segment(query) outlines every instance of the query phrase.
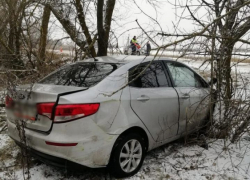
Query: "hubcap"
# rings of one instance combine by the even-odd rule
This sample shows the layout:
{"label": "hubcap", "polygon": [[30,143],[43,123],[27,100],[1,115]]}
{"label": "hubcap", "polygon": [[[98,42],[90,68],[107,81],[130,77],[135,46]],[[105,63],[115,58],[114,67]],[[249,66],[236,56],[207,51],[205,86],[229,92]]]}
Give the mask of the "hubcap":
{"label": "hubcap", "polygon": [[120,165],[123,171],[129,173],[133,171],[137,168],[141,161],[142,155],[142,147],[139,141],[133,139],[127,142],[126,142],[122,149],[120,153]]}

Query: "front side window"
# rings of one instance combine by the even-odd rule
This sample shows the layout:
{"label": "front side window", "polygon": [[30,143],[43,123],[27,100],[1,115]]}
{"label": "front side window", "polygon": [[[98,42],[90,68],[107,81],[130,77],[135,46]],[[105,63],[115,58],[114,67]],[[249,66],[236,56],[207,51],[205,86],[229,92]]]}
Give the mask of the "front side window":
{"label": "front side window", "polygon": [[184,65],[179,63],[173,62],[164,62],[166,63],[171,74],[174,82],[175,87],[204,87],[205,85],[204,83],[199,76],[187,67]]}
{"label": "front side window", "polygon": [[[134,87],[143,88],[147,88],[164,87],[168,87],[169,85],[162,65],[161,62],[154,62],[149,65],[149,63],[146,63],[140,64],[136,66],[129,70],[129,78],[130,86]],[[150,65],[149,66],[149,67],[146,66]]]}
{"label": "front side window", "polygon": [[77,64],[63,66],[62,68],[41,80],[39,83],[46,84],[63,85],[67,86],[86,87],[90,87],[95,85],[101,81],[107,76],[124,64],[104,63],[75,63]]}

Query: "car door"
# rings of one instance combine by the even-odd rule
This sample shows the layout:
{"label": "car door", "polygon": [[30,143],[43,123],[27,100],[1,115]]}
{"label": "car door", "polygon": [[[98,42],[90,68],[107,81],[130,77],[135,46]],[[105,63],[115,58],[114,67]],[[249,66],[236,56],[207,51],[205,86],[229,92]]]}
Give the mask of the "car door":
{"label": "car door", "polygon": [[179,99],[180,108],[179,129],[178,134],[183,135],[186,133],[197,129],[204,125],[204,121],[207,115],[209,110],[209,106],[208,85],[200,76],[191,69],[185,65],[181,63],[177,62],[165,61],[171,76],[174,86],[178,93]]}
{"label": "car door", "polygon": [[176,90],[171,86],[170,81],[167,77],[166,74],[165,68],[161,61],[157,61],[149,64],[149,62],[138,65],[129,70],[129,81],[131,82],[129,85],[131,96],[131,107],[135,113],[141,120],[149,131],[155,141],[161,142],[169,138],[175,137],[177,135],[178,127],[179,106],[178,101],[178,96]]}

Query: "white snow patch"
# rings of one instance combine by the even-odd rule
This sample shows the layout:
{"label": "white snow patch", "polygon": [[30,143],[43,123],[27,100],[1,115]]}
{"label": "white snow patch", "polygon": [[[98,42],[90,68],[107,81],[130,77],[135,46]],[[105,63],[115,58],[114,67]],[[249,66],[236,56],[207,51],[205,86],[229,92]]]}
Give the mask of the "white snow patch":
{"label": "white snow patch", "polygon": [[0,134],[0,150],[6,146],[10,140],[9,136],[6,134]]}

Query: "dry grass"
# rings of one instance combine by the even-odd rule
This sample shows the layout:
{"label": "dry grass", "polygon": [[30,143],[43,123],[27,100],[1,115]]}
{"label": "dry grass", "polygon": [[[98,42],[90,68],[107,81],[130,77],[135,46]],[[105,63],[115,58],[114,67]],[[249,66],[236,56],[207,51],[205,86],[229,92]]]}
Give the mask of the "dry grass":
{"label": "dry grass", "polygon": [[[18,148],[13,140],[9,139],[9,140],[6,145],[2,148],[1,147],[0,154],[0,162],[7,162],[7,161],[12,159],[15,158],[16,158],[15,160],[15,164],[18,165],[20,165],[21,164],[18,158],[14,157],[13,152],[13,150],[17,150],[18,152]],[[0,169],[1,172],[3,170],[1,169]],[[7,167],[2,167],[5,168]]]}
{"label": "dry grass", "polygon": [[232,58],[231,62],[242,63],[250,63],[250,59],[244,59]]}

